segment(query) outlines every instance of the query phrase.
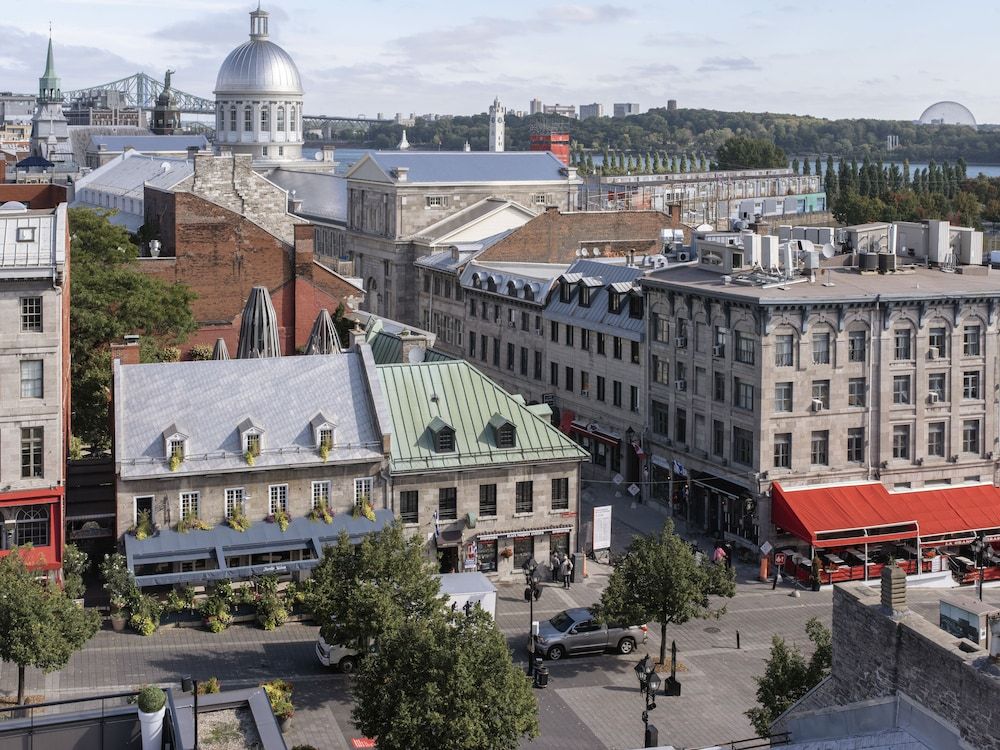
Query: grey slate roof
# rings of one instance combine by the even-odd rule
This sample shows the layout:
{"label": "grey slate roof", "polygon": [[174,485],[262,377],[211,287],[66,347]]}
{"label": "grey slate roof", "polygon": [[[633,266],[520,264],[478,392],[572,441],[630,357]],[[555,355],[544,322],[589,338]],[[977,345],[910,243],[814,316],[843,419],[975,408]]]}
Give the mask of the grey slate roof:
{"label": "grey slate roof", "polygon": [[[441,271],[455,270],[463,264],[474,258],[479,254],[517,230],[516,227],[490,236],[479,241],[455,243],[445,250],[421,257],[415,260],[415,265]],[[458,258],[453,258],[451,247],[457,248]]]}
{"label": "grey slate roof", "polygon": [[105,150],[113,153],[121,151],[128,147],[147,153],[166,152],[183,152],[189,147],[196,146],[201,149],[207,149],[209,140],[203,135],[92,135],[88,147],[88,151],[96,151],[103,145]]}
{"label": "grey slate roof", "polygon": [[282,168],[278,168],[268,173],[267,179],[290,193],[295,190],[295,199],[302,201],[301,209],[296,213],[302,217],[335,223],[346,224],[347,216],[347,183],[344,177],[327,172],[308,172]]}
{"label": "grey slate roof", "polygon": [[[66,257],[66,246],[65,235],[67,218],[65,205],[61,205],[55,210],[29,210],[23,204],[13,201],[0,205],[0,278],[35,278],[48,276],[64,264]],[[34,229],[32,242],[18,241],[17,229]]]}
{"label": "grey slate roof", "polygon": [[77,199],[73,205],[81,203],[81,193],[86,190],[129,197],[141,201],[144,197],[144,188],[146,184],[166,190],[170,189],[193,174],[193,165],[185,158],[166,158],[133,152],[127,154],[120,160],[114,160],[94,170],[77,181],[76,186]]}
{"label": "grey slate roof", "polygon": [[408,167],[407,183],[440,183],[444,184],[498,182],[525,182],[566,181],[563,163],[549,152],[424,152],[378,151],[367,156],[388,176],[395,167]]}
{"label": "grey slate roof", "polygon": [[163,429],[176,422],[189,437],[186,457],[175,475],[247,470],[237,427],[247,417],[265,430],[261,455],[256,460],[254,470],[320,463],[310,422],[320,412],[337,424],[328,463],[381,460],[381,437],[372,407],[368,377],[376,380],[373,363],[367,376],[359,351],[345,354],[184,362],[114,366],[116,459],[122,479],[171,475],[162,438]]}
{"label": "grey slate roof", "polygon": [[571,265],[564,276],[576,282],[585,281],[590,277],[600,279],[603,285],[599,288],[595,287],[591,293],[591,303],[589,307],[579,305],[579,292],[574,292],[569,302],[562,302],[558,293],[553,293],[543,313],[544,319],[587,328],[591,330],[621,337],[631,341],[642,341],[644,337],[644,319],[634,319],[629,316],[629,307],[626,301],[617,314],[608,311],[608,285],[631,284],[646,274],[643,269],[620,264],[581,259]]}
{"label": "grey slate roof", "polygon": [[450,234],[468,224],[504,208],[509,205],[516,205],[509,201],[490,197],[473,204],[450,216],[427,227],[414,235],[415,238],[425,239],[433,242]]}

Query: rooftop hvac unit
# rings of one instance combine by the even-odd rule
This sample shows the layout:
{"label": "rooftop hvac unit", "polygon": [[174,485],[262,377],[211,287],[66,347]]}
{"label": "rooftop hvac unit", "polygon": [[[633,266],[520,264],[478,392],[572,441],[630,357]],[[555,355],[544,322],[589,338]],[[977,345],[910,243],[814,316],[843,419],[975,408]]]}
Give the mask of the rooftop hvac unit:
{"label": "rooftop hvac unit", "polygon": [[859,270],[863,272],[873,272],[879,270],[879,256],[875,253],[862,253],[858,255],[859,261]]}
{"label": "rooftop hvac unit", "polygon": [[878,269],[880,273],[887,273],[896,271],[897,263],[897,256],[893,253],[880,253],[877,255]]}

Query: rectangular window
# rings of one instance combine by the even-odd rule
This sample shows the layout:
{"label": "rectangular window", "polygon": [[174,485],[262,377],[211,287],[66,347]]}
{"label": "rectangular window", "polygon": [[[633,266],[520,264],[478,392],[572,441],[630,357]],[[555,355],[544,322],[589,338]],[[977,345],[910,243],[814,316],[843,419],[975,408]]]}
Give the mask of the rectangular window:
{"label": "rectangular window", "polygon": [[669,341],[669,323],[668,319],[662,316],[654,314],[652,324],[652,331],[654,340],[658,342],[665,342]]}
{"label": "rectangular window", "polygon": [[734,389],[735,407],[752,411],[754,408],[754,385],[744,381],[739,378],[734,378]]}
{"label": "rectangular window", "polygon": [[929,456],[940,457],[944,457],[946,448],[945,444],[946,422],[933,422],[928,424],[928,437],[927,452]]}
{"label": "rectangular window", "polygon": [[331,501],[331,486],[330,481],[313,481],[311,484],[311,507],[316,508],[323,505],[330,509]]}
{"label": "rectangular window", "polygon": [[488,352],[487,346],[488,338],[485,334],[480,334],[480,357],[481,361],[485,362],[487,360]]}
{"label": "rectangular window", "polygon": [[791,412],[793,409],[793,382],[779,382],[775,384],[775,389],[774,412]]}
{"label": "rectangular window", "polygon": [[931,402],[947,401],[947,373],[941,372],[939,373],[930,373],[928,376],[928,392]]}
{"label": "rectangular window", "polygon": [[541,381],[543,376],[543,363],[542,352],[535,350],[533,356],[533,376],[536,381]]}
{"label": "rectangular window", "polygon": [[225,513],[227,518],[231,518],[237,515],[241,515],[246,513],[245,498],[245,489],[241,487],[239,488],[227,488],[224,493],[225,501]]}
{"label": "rectangular window", "polygon": [[588,372],[581,370],[580,373],[580,393],[583,395],[589,395],[590,383],[590,377]]}
{"label": "rectangular window", "polygon": [[497,515],[497,489],[496,484],[484,484],[479,486],[479,515],[482,517],[492,517]]}
{"label": "rectangular window", "polygon": [[596,397],[598,401],[604,402],[606,398],[606,381],[604,376],[598,375],[596,380],[597,388],[597,392]]}
{"label": "rectangular window", "polygon": [[552,491],[551,506],[552,510],[569,510],[569,478],[553,478],[551,481],[551,493]]}
{"label": "rectangular window", "polygon": [[755,362],[755,339],[748,334],[737,331],[735,335],[736,350],[735,355],[736,361],[744,364],[753,365]]}
{"label": "rectangular window", "polygon": [[630,341],[630,360],[632,364],[637,364],[637,365],[641,363],[640,354],[640,343],[636,341]]}
{"label": "rectangular window", "polygon": [[288,484],[281,484],[279,485],[269,485],[269,515],[275,515],[279,510],[287,513],[288,509]]}
{"label": "rectangular window", "polygon": [[687,442],[686,429],[686,409],[677,408],[675,412],[674,437],[676,441],[683,444]]}
{"label": "rectangular window", "polygon": [[830,380],[818,380],[812,382],[812,398],[814,402],[819,402],[823,409],[830,409]]}
{"label": "rectangular window", "polygon": [[653,378],[654,382],[662,384],[669,384],[669,362],[654,354],[652,358]]}
{"label": "rectangular window", "polygon": [[43,476],[43,427],[21,428],[21,478],[39,478]]}
{"label": "rectangular window", "polygon": [[733,427],[733,454],[732,458],[735,463],[746,466],[753,466],[753,440],[751,431],[737,427]]}
{"label": "rectangular window", "polygon": [[457,488],[453,487],[439,488],[438,515],[438,520],[453,520],[457,519]]}
{"label": "rectangular window", "polygon": [[419,523],[419,508],[418,504],[419,496],[418,491],[414,490],[410,490],[400,492],[399,508],[401,523]]}
{"label": "rectangular window", "polygon": [[550,340],[554,343],[559,343],[559,323],[555,321],[550,321]]}
{"label": "rectangular window", "polygon": [[564,386],[567,391],[574,391],[574,368],[567,366],[564,369],[564,373],[565,379]]}
{"label": "rectangular window", "polygon": [[581,328],[580,333],[580,348],[583,350],[589,351],[591,347],[590,341],[591,335],[591,331],[585,328]]}
{"label": "rectangular window", "polygon": [[864,407],[866,403],[866,378],[850,378],[848,382],[848,405],[856,407]]}
{"label": "rectangular window", "polygon": [[473,359],[476,355],[476,346],[477,338],[475,332],[470,330],[469,345],[469,357]]}
{"label": "rectangular window", "polygon": [[634,386],[630,386],[630,411],[637,412],[639,408],[639,391],[638,387],[633,385]]}
{"label": "rectangular window", "polygon": [[629,312],[629,318],[640,320],[644,317],[644,305],[642,296],[638,294],[634,294],[630,293],[628,296]]}
{"label": "rectangular window", "polygon": [[714,455],[721,457],[725,454],[725,427],[723,422],[717,420],[713,420],[712,437],[712,450]]}
{"label": "rectangular window", "polygon": [[947,330],[942,327],[935,327],[930,329],[928,339],[929,351],[929,355],[934,358],[945,358],[947,355]]}
{"label": "rectangular window", "polygon": [[970,400],[977,400],[982,398],[981,383],[981,372],[977,370],[975,371],[963,371],[963,399]]}
{"label": "rectangular window", "polygon": [[893,377],[893,404],[911,404],[911,379],[910,375],[898,375]]}
{"label": "rectangular window", "polygon": [[613,383],[613,406],[618,407],[622,407],[622,382],[615,380]]}
{"label": "rectangular window", "polygon": [[354,481],[354,505],[360,504],[363,500],[367,501],[371,504],[373,500],[372,496],[373,482],[373,478],[369,477],[357,478]]}
{"label": "rectangular window", "polygon": [[851,331],[848,335],[848,358],[850,362],[864,362],[866,359],[866,333],[863,331]]}
{"label": "rectangular window", "polygon": [[527,348],[521,346],[520,351],[520,367],[519,371],[521,376],[526,377],[528,376],[529,361]]}
{"label": "rectangular window", "polygon": [[726,330],[719,326],[715,326],[713,330],[713,357],[720,358],[725,358],[726,354]]}
{"label": "rectangular window", "polygon": [[191,519],[199,517],[199,509],[200,493],[196,491],[180,492],[180,519]]}
{"label": "rectangular window", "polygon": [[597,331],[596,335],[597,349],[597,353],[601,355],[606,355],[606,334]]}
{"label": "rectangular window", "polygon": [[518,481],[515,486],[515,513],[529,513],[533,512],[533,481]]}
{"label": "rectangular window", "polygon": [[575,338],[574,333],[575,330],[573,326],[569,325],[565,325],[565,345],[568,347],[573,347]]}
{"label": "rectangular window", "polygon": [[814,334],[812,338],[812,346],[813,364],[830,364],[831,359],[830,354],[830,336],[828,332]]}
{"label": "rectangular window", "polygon": [[508,370],[513,371],[515,364],[515,345],[512,343],[508,343],[507,347],[506,366]]}
{"label": "rectangular window", "polygon": [[652,429],[654,433],[665,436],[668,434],[668,429],[669,425],[668,418],[668,406],[661,402],[655,400],[651,402],[651,419]]}
{"label": "rectangular window", "polygon": [[912,359],[911,344],[911,333],[909,329],[897,329],[894,333],[894,360],[908,360]]}
{"label": "rectangular window", "polygon": [[812,431],[811,438],[810,463],[813,465],[828,465],[829,432],[825,430],[820,431]]}
{"label": "rectangular window", "polygon": [[910,456],[910,425],[894,425],[892,436],[892,454],[894,459],[908,459]]}
{"label": "rectangular window", "polygon": [[261,452],[261,435],[256,433],[248,433],[245,437],[245,451],[254,456],[259,456]]}
{"label": "rectangular window", "polygon": [[530,316],[526,311],[522,311],[521,314],[520,326],[522,331],[527,332],[529,329],[529,324]]}
{"label": "rectangular window", "polygon": [[847,432],[847,462],[863,463],[864,459],[864,428],[859,427],[855,428],[849,428]]}
{"label": "rectangular window", "polygon": [[792,437],[791,433],[780,433],[775,435],[774,442],[774,468],[791,468],[791,451]]}
{"label": "rectangular window", "polygon": [[43,360],[20,360],[20,393],[22,398],[43,398]]}
{"label": "rectangular window", "polygon": [[43,329],[42,306],[42,297],[38,296],[20,298],[20,319],[22,332],[41,332]]}
{"label": "rectangular window", "polygon": [[515,570],[521,570],[525,563],[534,557],[534,536],[526,536],[524,537],[515,537],[513,541],[513,555],[512,562]]}
{"label": "rectangular window", "polygon": [[613,355],[614,359],[622,360],[622,339],[617,336],[613,336]]}
{"label": "rectangular window", "polygon": [[789,334],[784,334],[775,336],[775,366],[780,367],[789,367],[794,365],[794,336]]}
{"label": "rectangular window", "polygon": [[962,435],[963,435],[962,449],[964,453],[971,453],[978,454],[980,451],[980,421],[977,419],[963,421]]}
{"label": "rectangular window", "polygon": [[426,196],[425,205],[429,208],[440,208],[448,206],[448,197],[439,195],[437,196],[432,195],[430,196]]}
{"label": "rectangular window", "polygon": [[558,379],[559,367],[557,363],[551,361],[550,366],[550,385],[558,387]]}
{"label": "rectangular window", "polygon": [[963,332],[963,355],[968,357],[981,355],[981,327],[977,325],[965,325]]}

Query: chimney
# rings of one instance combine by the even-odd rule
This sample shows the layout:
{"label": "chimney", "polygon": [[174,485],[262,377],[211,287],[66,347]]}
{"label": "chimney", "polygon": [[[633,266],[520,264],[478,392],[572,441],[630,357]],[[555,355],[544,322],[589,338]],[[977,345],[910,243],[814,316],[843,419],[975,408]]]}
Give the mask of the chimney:
{"label": "chimney", "polygon": [[408,179],[408,175],[409,167],[395,167],[392,171],[393,176],[395,176],[397,182],[406,182]]}
{"label": "chimney", "polygon": [[349,349],[354,350],[361,344],[365,343],[365,330],[356,322],[354,327],[349,332]]}
{"label": "chimney", "polygon": [[118,344],[111,344],[111,348],[112,360],[119,359],[122,365],[131,365],[140,363],[139,345],[139,336],[134,334],[124,335],[124,343]]}
{"label": "chimney", "polygon": [[331,145],[322,145],[322,161],[325,162],[330,163],[334,162],[335,158],[335,147]]}
{"label": "chimney", "polygon": [[312,266],[314,258],[315,238],[315,224],[295,224],[293,228],[294,238],[295,271],[297,278],[312,279]]}
{"label": "chimney", "polygon": [[400,333],[400,338],[402,343],[401,360],[402,364],[415,364],[423,361],[427,350],[428,342],[426,335],[408,330],[405,330]]}
{"label": "chimney", "polygon": [[289,210],[290,213],[297,214],[301,212],[302,206],[302,200],[300,199],[294,198],[289,201],[290,205]]}
{"label": "chimney", "polygon": [[452,261],[455,262],[459,261],[460,253],[458,247],[453,244],[450,249],[450,256]]}
{"label": "chimney", "polygon": [[881,604],[888,615],[893,616],[907,611],[906,598],[906,574],[899,566],[894,563],[884,567],[881,573]]}
{"label": "chimney", "polygon": [[188,146],[186,150],[187,150],[187,160],[194,160],[200,149],[198,146]]}

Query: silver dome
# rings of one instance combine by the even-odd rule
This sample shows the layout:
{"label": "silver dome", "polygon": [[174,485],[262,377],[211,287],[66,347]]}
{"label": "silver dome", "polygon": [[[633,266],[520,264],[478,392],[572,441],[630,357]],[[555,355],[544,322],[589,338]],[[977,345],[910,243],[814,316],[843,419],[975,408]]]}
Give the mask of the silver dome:
{"label": "silver dome", "polygon": [[218,95],[223,94],[285,94],[302,96],[303,92],[299,72],[291,57],[279,46],[267,40],[267,13],[259,10],[251,13],[251,29],[250,40],[240,45],[227,56],[219,71],[214,93]]}

